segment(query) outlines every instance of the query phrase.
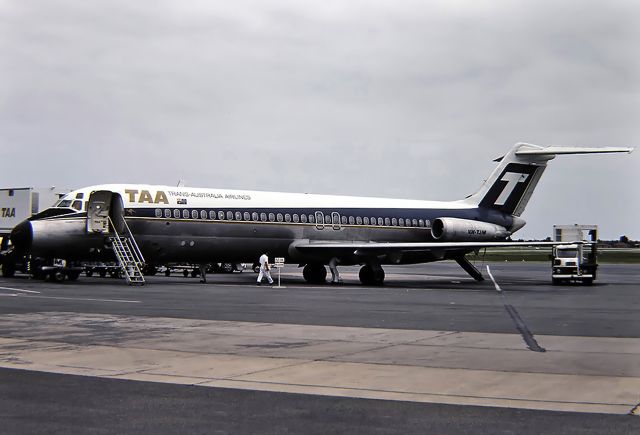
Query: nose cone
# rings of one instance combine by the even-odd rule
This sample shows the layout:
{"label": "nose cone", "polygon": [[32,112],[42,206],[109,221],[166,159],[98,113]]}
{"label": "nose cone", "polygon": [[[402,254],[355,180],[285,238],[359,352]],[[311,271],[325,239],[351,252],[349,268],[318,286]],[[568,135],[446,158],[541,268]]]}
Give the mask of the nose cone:
{"label": "nose cone", "polygon": [[33,231],[32,226],[30,222],[26,220],[15,226],[10,235],[10,239],[13,245],[15,250],[19,253],[27,253],[30,249],[32,244],[33,238]]}

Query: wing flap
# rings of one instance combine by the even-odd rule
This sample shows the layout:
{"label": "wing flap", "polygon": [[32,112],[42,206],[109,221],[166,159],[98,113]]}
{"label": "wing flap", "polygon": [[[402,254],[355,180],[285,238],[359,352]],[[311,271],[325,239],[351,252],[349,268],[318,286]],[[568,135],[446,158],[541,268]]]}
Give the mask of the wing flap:
{"label": "wing flap", "polygon": [[453,250],[469,250],[496,247],[545,247],[584,243],[579,241],[574,241],[570,242],[423,242],[408,243],[388,242],[310,242],[300,244],[296,244],[295,248],[303,252],[319,252],[331,250],[337,251],[341,250],[356,251],[360,253],[412,251]]}

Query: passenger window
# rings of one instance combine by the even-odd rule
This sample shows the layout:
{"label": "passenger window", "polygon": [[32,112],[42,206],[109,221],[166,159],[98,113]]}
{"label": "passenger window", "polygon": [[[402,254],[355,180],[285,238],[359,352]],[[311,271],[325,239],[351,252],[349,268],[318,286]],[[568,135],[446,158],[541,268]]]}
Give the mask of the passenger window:
{"label": "passenger window", "polygon": [[312,214],[311,213],[308,217],[309,222],[311,223],[315,223],[315,216]]}
{"label": "passenger window", "polygon": [[366,225],[369,225],[369,217],[364,217],[363,219],[363,223]]}
{"label": "passenger window", "polygon": [[216,218],[216,212],[214,210],[210,210],[212,211],[209,211],[209,219],[211,220],[215,220]]}
{"label": "passenger window", "polygon": [[257,212],[253,212],[252,215],[252,220],[254,221],[258,221],[259,219],[258,213]]}
{"label": "passenger window", "polygon": [[284,217],[285,221],[286,222],[291,222],[291,218],[290,214],[287,213],[287,215],[286,213]]}
{"label": "passenger window", "polygon": [[307,223],[307,215],[303,214],[301,214],[300,219],[301,217],[301,222],[303,223]]}
{"label": "passenger window", "polygon": [[185,209],[183,209],[182,213],[182,217],[186,219],[188,219],[190,214],[189,215],[189,210]]}
{"label": "passenger window", "polygon": [[171,216],[171,210],[167,209],[165,209],[164,212],[164,217],[166,218],[170,218]]}
{"label": "passenger window", "polygon": [[412,224],[414,227],[418,226],[417,219],[412,219]]}
{"label": "passenger window", "polygon": [[324,220],[325,224],[332,224],[332,219],[331,215],[328,215],[328,214],[324,216]]}
{"label": "passenger window", "polygon": [[390,220],[389,218],[385,218],[384,220],[384,224],[387,226],[390,226]]}
{"label": "passenger window", "polygon": [[235,213],[235,218],[237,221],[241,221],[242,219],[242,213],[238,211],[236,212]]}
{"label": "passenger window", "polygon": [[354,223],[355,225],[355,218],[353,216],[349,216],[348,219],[349,220],[349,224],[353,225]]}
{"label": "passenger window", "polygon": [[399,218],[399,225],[401,226],[405,226],[404,220],[403,218]]}
{"label": "passenger window", "polygon": [[267,217],[266,213],[262,212],[260,215],[261,221],[267,221]]}
{"label": "passenger window", "polygon": [[248,212],[244,212],[244,220],[246,221],[250,221],[251,219],[250,213]]}
{"label": "passenger window", "polygon": [[348,220],[346,216],[342,215],[341,218],[341,223],[344,224],[342,225],[347,224]]}
{"label": "passenger window", "polygon": [[191,213],[191,217],[194,219],[198,219],[199,214],[197,210],[192,210]]}
{"label": "passenger window", "polygon": [[398,222],[396,218],[392,218],[392,224],[393,226],[397,226],[398,224]]}
{"label": "passenger window", "polygon": [[275,220],[275,214],[273,213],[269,213],[269,220],[270,222],[274,222]]}
{"label": "passenger window", "polygon": [[180,210],[178,209],[174,209],[173,212],[173,217],[177,219],[178,218],[180,218]]}
{"label": "passenger window", "polygon": [[419,219],[418,224],[420,227],[424,227],[424,221],[423,219]]}
{"label": "passenger window", "polygon": [[218,219],[220,220],[224,220],[225,217],[225,213],[222,211],[218,211]]}
{"label": "passenger window", "polygon": [[159,218],[162,217],[162,210],[160,209],[156,209],[155,212],[155,217]]}
{"label": "passenger window", "polygon": [[200,212],[200,216],[202,220],[208,219],[207,218],[207,212],[205,210],[201,210]]}
{"label": "passenger window", "polygon": [[233,212],[229,211],[227,211],[226,216],[227,220],[233,220]]}
{"label": "passenger window", "polygon": [[377,222],[379,226],[383,226],[384,222],[383,223],[383,218],[381,217],[380,216],[377,220]]}
{"label": "passenger window", "polygon": [[294,223],[298,223],[299,221],[299,215],[297,214],[293,214],[293,221]]}
{"label": "passenger window", "polygon": [[283,220],[283,215],[280,213],[278,213],[277,216],[277,220],[278,222],[282,222]]}
{"label": "passenger window", "polygon": [[356,223],[357,225],[361,225],[362,223],[362,218],[359,216],[357,216],[356,219]]}

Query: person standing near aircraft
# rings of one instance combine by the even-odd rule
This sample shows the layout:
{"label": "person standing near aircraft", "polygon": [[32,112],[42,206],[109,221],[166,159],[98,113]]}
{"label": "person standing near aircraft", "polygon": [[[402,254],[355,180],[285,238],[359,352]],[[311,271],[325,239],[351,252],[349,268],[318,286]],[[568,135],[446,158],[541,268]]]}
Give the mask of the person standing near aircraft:
{"label": "person standing near aircraft", "polygon": [[261,285],[262,280],[264,275],[266,276],[269,284],[273,284],[273,279],[271,278],[268,254],[269,253],[265,253],[261,255],[259,259],[260,267],[259,274],[257,280],[257,285]]}

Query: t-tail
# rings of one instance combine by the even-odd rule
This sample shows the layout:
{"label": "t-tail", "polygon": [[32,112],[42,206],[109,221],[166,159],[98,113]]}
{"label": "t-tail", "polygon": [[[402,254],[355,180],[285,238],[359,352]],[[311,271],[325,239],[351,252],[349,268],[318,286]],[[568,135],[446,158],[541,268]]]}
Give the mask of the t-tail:
{"label": "t-tail", "polygon": [[485,208],[492,209],[517,217],[521,216],[532,195],[534,190],[547,166],[547,162],[554,159],[556,155],[567,154],[616,153],[624,152],[630,153],[634,148],[618,147],[599,147],[595,148],[577,147],[563,147],[551,146],[545,147],[524,143],[518,143],[504,156],[494,160],[500,163],[495,169],[477,192],[463,201]]}

